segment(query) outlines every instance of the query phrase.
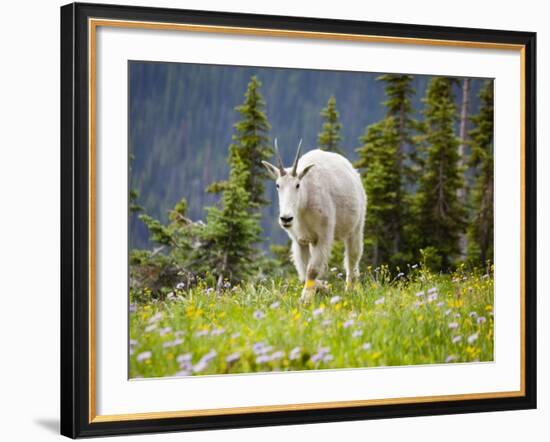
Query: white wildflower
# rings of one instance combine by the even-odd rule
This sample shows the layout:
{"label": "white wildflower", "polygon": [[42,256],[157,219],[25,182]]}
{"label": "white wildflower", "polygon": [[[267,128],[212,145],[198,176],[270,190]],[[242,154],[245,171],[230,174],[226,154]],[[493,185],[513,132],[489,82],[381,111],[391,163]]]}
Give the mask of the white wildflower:
{"label": "white wildflower", "polygon": [[150,351],[146,351],[137,355],[136,359],[139,363],[140,362],[150,359],[152,356],[152,352]]}
{"label": "white wildflower", "polygon": [[301,355],[301,349],[300,347],[296,347],[292,349],[289,354],[289,360],[294,360],[298,359]]}

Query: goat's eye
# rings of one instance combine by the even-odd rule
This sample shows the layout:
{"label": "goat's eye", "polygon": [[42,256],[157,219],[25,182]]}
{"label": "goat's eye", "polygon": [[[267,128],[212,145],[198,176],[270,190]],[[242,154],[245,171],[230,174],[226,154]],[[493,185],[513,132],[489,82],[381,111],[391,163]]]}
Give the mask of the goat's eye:
{"label": "goat's eye", "polygon": [[300,186],[299,182],[297,185],[296,183],[296,188],[297,190]]}
{"label": "goat's eye", "polygon": [[279,184],[276,184],[276,188],[279,189]]}

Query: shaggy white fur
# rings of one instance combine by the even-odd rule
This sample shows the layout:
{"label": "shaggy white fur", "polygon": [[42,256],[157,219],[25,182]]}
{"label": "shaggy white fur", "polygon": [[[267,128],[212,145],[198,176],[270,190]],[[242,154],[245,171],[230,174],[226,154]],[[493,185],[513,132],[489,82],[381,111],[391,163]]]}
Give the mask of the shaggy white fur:
{"label": "shaggy white fur", "polygon": [[363,252],[363,232],[367,203],[367,198],[359,174],[348,160],[341,155],[316,149],[308,152],[301,157],[299,148],[292,168],[283,168],[279,156],[279,168],[267,162],[262,162],[276,182],[279,196],[279,223],[292,240],[292,258],[300,278],[305,283],[302,298],[307,299],[314,293],[315,289],[324,286],[320,280],[326,269],[331,252],[334,240],[343,240],[345,247],[344,265],[346,272],[346,280],[348,287],[359,272],[358,266]]}

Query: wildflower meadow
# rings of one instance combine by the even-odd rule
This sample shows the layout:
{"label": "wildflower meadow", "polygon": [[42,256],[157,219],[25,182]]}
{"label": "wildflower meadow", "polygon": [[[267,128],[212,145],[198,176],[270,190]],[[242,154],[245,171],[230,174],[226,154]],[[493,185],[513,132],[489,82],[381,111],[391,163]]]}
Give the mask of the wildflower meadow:
{"label": "wildflower meadow", "polygon": [[321,369],[329,369],[493,361],[493,279],[491,274],[458,271],[449,275],[439,275],[417,267],[406,276],[392,277],[382,269],[372,272],[348,292],[338,277],[332,277],[326,292],[317,294],[312,303],[305,305],[299,301],[302,285],[296,280],[279,280],[257,284],[227,285],[220,291],[200,283],[188,292],[176,288],[161,300],[147,302],[147,292],[132,294],[130,313],[130,377],[183,376]]}
{"label": "wildflower meadow", "polygon": [[[493,190],[493,111],[494,79],[305,69],[130,61],[128,65],[129,147],[128,211],[129,303],[129,377],[135,378],[208,375],[481,362],[493,361]],[[350,287],[346,288],[344,263],[345,259]]]}

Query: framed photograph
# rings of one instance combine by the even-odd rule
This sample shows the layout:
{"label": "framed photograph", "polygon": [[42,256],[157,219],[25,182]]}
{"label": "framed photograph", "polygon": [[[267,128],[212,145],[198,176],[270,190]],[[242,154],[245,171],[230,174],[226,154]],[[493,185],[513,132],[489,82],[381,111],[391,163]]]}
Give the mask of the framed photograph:
{"label": "framed photograph", "polygon": [[535,33],[89,4],[72,4],[61,7],[61,434],[72,437],[228,428],[536,408],[536,250]]}

